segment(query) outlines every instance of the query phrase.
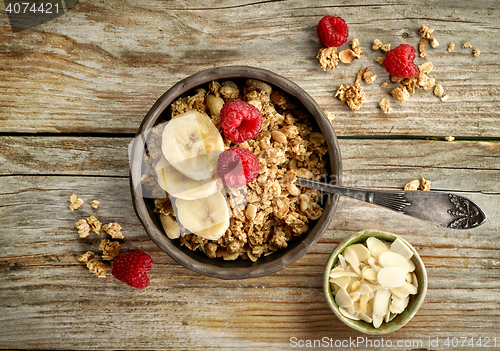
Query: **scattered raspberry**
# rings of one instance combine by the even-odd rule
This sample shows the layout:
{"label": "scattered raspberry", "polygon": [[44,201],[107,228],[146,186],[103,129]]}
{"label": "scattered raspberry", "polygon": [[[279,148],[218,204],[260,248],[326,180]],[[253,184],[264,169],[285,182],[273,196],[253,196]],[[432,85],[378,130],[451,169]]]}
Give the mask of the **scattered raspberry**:
{"label": "scattered raspberry", "polygon": [[397,47],[393,49],[386,53],[384,64],[387,72],[392,76],[396,77],[409,78],[418,75],[418,70],[417,66],[413,62],[415,55],[415,48],[407,44],[402,44]]}
{"label": "scattered raspberry", "polygon": [[317,32],[320,39],[324,46],[329,47],[339,47],[343,45],[347,40],[349,34],[347,25],[344,20],[340,17],[328,16],[324,16],[318,24],[317,28]]}
{"label": "scattered raspberry", "polygon": [[259,110],[254,106],[240,100],[233,100],[224,104],[220,112],[221,127],[225,136],[234,143],[238,144],[255,137],[259,132],[262,126],[262,116]]}
{"label": "scattered raspberry", "polygon": [[227,186],[233,188],[240,187],[251,182],[256,179],[259,171],[259,161],[253,153],[247,150],[238,147],[234,147],[225,151],[219,156],[217,169],[223,183]]}
{"label": "scattered raspberry", "polygon": [[141,289],[145,288],[149,283],[149,279],[146,274],[150,269],[153,263],[151,257],[146,253],[142,251],[134,251],[129,253],[120,255],[113,263],[112,274],[115,277],[119,280],[124,282],[133,287]]}

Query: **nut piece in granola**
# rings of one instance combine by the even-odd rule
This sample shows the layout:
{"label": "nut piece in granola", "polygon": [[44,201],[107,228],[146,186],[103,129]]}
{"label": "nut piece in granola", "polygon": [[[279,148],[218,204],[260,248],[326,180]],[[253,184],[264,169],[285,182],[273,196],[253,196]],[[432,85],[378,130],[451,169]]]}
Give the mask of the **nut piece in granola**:
{"label": "nut piece in granola", "polygon": [[372,71],[368,70],[363,73],[363,78],[366,84],[370,84],[374,83],[377,77],[377,75]]}
{"label": "nut piece in granola", "polygon": [[391,90],[391,94],[398,102],[403,103],[410,97],[410,95],[407,89],[403,86],[399,86]]}
{"label": "nut piece in granola", "polygon": [[432,71],[433,67],[434,67],[433,63],[428,61],[418,66],[419,72],[426,74]]}
{"label": "nut piece in granola", "polygon": [[420,181],[417,179],[409,182],[404,186],[404,190],[407,191],[414,191],[418,190],[420,185]]}
{"label": "nut piece in granola", "polygon": [[118,223],[114,222],[113,223],[109,223],[103,226],[103,230],[108,234],[114,239],[123,239],[124,237],[121,231],[122,228]]}
{"label": "nut piece in granola", "polygon": [[422,178],[420,184],[420,186],[421,190],[426,191],[430,191],[431,182],[430,181],[425,179],[426,178]]}
{"label": "nut piece in granola", "polygon": [[447,51],[450,52],[452,52],[453,51],[455,47],[455,43],[450,43],[448,46],[448,47]]}
{"label": "nut piece in granola", "polygon": [[429,27],[425,25],[421,25],[421,27],[419,31],[419,35],[423,38],[428,39],[430,39],[432,32],[433,34],[434,29]]}
{"label": "nut piece in granola", "polygon": [[95,200],[91,201],[91,207],[95,209],[98,209],[99,205],[99,201]]}
{"label": "nut piece in granola", "polygon": [[427,40],[421,40],[418,45],[418,49],[420,54],[420,57],[424,58],[428,58],[429,56],[429,55],[425,53],[425,46],[427,42],[425,41]]}
{"label": "nut piece in granola", "polygon": [[429,39],[430,46],[433,48],[435,48],[439,46],[439,43],[435,37],[431,36]]}
{"label": "nut piece in granola", "polygon": [[83,203],[83,201],[77,197],[78,196],[74,193],[70,195],[69,202],[69,208],[72,212],[73,211],[79,208]]}
{"label": "nut piece in granola", "polygon": [[99,261],[96,259],[92,259],[86,262],[86,263],[89,270],[93,273],[99,278],[106,278],[106,271],[110,271],[111,270],[111,266],[103,262]]}
{"label": "nut piece in granola", "polygon": [[332,70],[338,65],[339,59],[337,52],[337,48],[335,47],[330,47],[326,48],[320,48],[320,49],[316,58],[319,60],[319,65],[325,72],[327,69]]}
{"label": "nut piece in granola", "polygon": [[372,46],[372,50],[376,51],[377,50],[381,48],[382,44],[382,43],[379,39],[375,39],[373,42]]}
{"label": "nut piece in granola", "polygon": [[168,238],[172,239],[176,239],[180,237],[180,229],[179,225],[175,219],[171,214],[161,214],[161,212],[159,216],[163,228]]}
{"label": "nut piece in granola", "polygon": [[99,248],[102,252],[102,259],[105,260],[112,260],[117,257],[120,253],[120,251],[121,247],[119,242],[115,241],[111,241],[107,239],[102,239],[100,243]]}
{"label": "nut piece in granola", "polygon": [[350,44],[352,49],[355,54],[360,55],[363,51],[360,46],[360,43],[358,39],[356,37]]}
{"label": "nut piece in granola", "polygon": [[479,49],[475,48],[473,50],[473,56],[476,57],[480,55],[481,53]]}
{"label": "nut piece in granola", "polygon": [[339,52],[338,56],[341,62],[345,63],[347,64],[352,62],[354,58],[355,58],[359,59],[360,55],[356,53],[350,49],[346,49]]}
{"label": "nut piece in granola", "polygon": [[385,114],[389,114],[391,110],[389,98],[385,97],[384,98],[383,97],[379,103],[380,108],[381,108],[384,113]]}
{"label": "nut piece in granola", "polygon": [[82,255],[78,258],[78,261],[81,262],[87,263],[91,257],[93,257],[95,255],[94,252],[90,251],[88,251]]}
{"label": "nut piece in granola", "polygon": [[94,216],[90,216],[87,220],[88,223],[93,232],[94,232],[98,235],[100,235],[100,231],[102,226],[102,222],[101,222]]}
{"label": "nut piece in granola", "polygon": [[86,220],[82,219],[76,223],[76,228],[78,229],[78,233],[80,238],[84,238],[90,235],[90,227]]}
{"label": "nut piece in granola", "polygon": [[436,84],[434,88],[434,95],[439,98],[442,98],[444,94],[444,90],[441,84]]}

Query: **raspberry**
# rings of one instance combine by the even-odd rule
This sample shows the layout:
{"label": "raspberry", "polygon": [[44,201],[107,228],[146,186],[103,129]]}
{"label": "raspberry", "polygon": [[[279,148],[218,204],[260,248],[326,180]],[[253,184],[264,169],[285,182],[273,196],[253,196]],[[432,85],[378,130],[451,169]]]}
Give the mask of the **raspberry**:
{"label": "raspberry", "polygon": [[417,66],[413,62],[415,55],[415,48],[407,44],[402,44],[397,47],[393,49],[386,53],[384,64],[387,72],[392,76],[396,77],[409,78],[414,76],[418,74],[418,70]]}
{"label": "raspberry", "polygon": [[251,182],[257,178],[259,171],[259,161],[253,153],[247,150],[237,147],[233,147],[221,153],[218,160],[217,171],[224,185],[233,188],[240,187]]}
{"label": "raspberry", "polygon": [[340,17],[328,16],[324,16],[319,22],[317,28],[317,33],[320,39],[324,46],[329,47],[339,47],[343,45],[347,40],[349,34],[347,25],[344,20]]}
{"label": "raspberry", "polygon": [[153,263],[151,257],[146,253],[142,251],[134,251],[129,253],[120,255],[113,263],[112,274],[114,276],[119,280],[124,282],[133,287],[141,289],[145,288],[149,283],[149,279],[146,274],[150,269]]}
{"label": "raspberry", "polygon": [[238,144],[251,139],[258,134],[262,126],[262,116],[259,110],[254,106],[240,100],[233,100],[224,104],[224,105],[220,112],[221,124],[222,129],[225,136],[234,143]]}

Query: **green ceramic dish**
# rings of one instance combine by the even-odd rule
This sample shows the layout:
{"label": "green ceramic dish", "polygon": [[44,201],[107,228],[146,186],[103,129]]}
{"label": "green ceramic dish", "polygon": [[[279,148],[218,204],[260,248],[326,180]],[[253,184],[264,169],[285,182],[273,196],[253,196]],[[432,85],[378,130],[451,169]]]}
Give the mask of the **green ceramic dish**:
{"label": "green ceramic dish", "polygon": [[[360,232],[353,234],[342,241],[335,249],[330,256],[326,264],[323,277],[323,283],[325,296],[328,304],[336,316],[346,325],[354,329],[367,334],[376,335],[386,334],[397,330],[409,322],[416,313],[423,302],[427,291],[427,274],[423,262],[415,249],[406,241],[402,238],[394,234],[386,232],[374,230],[365,230]],[[392,242],[398,237],[412,250],[413,254],[412,258],[415,265],[415,271],[418,281],[418,289],[416,295],[411,295],[409,303],[404,312],[400,314],[391,321],[387,323],[383,322],[379,328],[375,328],[372,324],[359,320],[353,320],[346,317],[340,312],[333,295],[329,279],[330,272],[337,263],[339,254],[343,252],[345,248],[353,244],[360,243],[364,243],[371,235],[379,239]]]}

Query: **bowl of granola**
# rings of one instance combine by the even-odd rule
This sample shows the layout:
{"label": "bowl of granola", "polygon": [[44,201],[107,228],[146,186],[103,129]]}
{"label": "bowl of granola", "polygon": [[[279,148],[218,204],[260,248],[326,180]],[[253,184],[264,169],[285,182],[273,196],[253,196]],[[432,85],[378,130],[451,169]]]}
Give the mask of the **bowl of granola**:
{"label": "bowl of granola", "polygon": [[307,253],[323,234],[332,218],[338,203],[338,197],[295,185],[297,177],[337,183],[341,175],[341,159],[337,139],[330,122],[318,105],[303,89],[289,80],[268,70],[245,66],[227,66],[201,71],[178,82],[159,98],[144,118],[134,140],[129,147],[131,192],[135,211],[150,238],[163,250],[184,267],[201,274],[222,279],[243,279],[264,276],[275,272],[291,264]]}

